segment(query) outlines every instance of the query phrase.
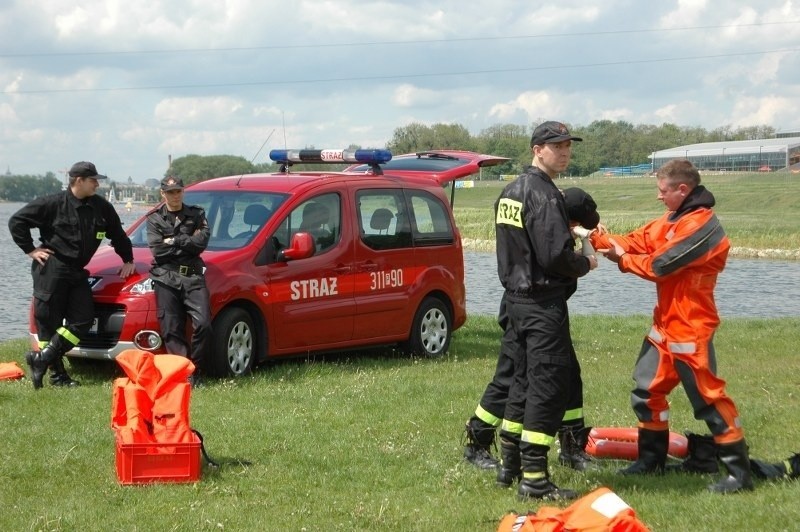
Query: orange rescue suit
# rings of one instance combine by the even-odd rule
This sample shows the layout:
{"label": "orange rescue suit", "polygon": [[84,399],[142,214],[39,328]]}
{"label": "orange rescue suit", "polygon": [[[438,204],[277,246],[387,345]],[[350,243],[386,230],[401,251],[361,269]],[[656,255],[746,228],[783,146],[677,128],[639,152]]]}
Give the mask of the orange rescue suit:
{"label": "orange rescue suit", "polygon": [[591,242],[595,249],[611,248],[610,238],[627,252],[619,258],[619,270],[656,283],[657,302],[653,314],[653,325],[643,345],[634,374],[636,384],[631,399],[640,427],[652,430],[667,430],[669,415],[668,395],[681,381],[693,406],[696,419],[705,421],[718,443],[732,443],[743,438],[738,412],[733,402],[725,393],[725,381],[716,375],[716,359],[712,340],[720,321],[714,298],[714,291],[718,275],[724,268],[730,247],[730,242],[713,211],[714,197],[703,187],[697,186],[678,211],[671,211],[626,235],[591,233]]}

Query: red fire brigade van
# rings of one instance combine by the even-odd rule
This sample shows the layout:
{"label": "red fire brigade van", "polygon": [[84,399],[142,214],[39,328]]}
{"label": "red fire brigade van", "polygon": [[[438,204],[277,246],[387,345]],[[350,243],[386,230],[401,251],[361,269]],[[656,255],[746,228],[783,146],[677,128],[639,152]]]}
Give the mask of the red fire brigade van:
{"label": "red fire brigade van", "polygon": [[[460,238],[443,185],[478,172],[481,167],[506,162],[504,158],[459,151],[434,151],[393,157],[387,150],[272,150],[270,157],[282,166],[280,172],[215,178],[186,187],[184,203],[204,207],[211,229],[210,243],[203,254],[213,316],[214,348],[206,370],[213,376],[241,376],[269,358],[398,343],[409,352],[425,356],[438,356],[447,351],[451,336],[466,320],[463,252]],[[124,281],[117,274],[119,259],[110,246],[103,246],[88,265],[97,316],[90,332],[68,355],[92,359],[112,359],[124,349],[137,348],[163,354],[154,293],[148,273],[152,257],[147,244],[145,216],[130,227],[137,273]],[[292,165],[301,162],[353,163],[342,172],[292,172]]]}

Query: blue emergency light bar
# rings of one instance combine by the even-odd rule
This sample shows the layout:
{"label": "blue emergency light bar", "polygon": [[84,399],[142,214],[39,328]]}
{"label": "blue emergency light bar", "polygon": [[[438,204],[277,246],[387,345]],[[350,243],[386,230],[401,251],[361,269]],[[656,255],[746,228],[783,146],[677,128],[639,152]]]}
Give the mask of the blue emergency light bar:
{"label": "blue emergency light bar", "polygon": [[353,149],[335,150],[327,149],[323,150],[311,149],[276,149],[270,151],[269,156],[272,161],[283,164],[300,163],[318,163],[379,164],[385,163],[393,159],[390,150],[376,149]]}

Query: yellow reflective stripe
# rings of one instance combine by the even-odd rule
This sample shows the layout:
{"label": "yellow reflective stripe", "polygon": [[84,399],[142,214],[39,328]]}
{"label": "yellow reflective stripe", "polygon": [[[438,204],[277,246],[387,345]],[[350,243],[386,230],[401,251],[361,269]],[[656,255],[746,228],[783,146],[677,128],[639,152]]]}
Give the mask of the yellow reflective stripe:
{"label": "yellow reflective stripe", "polygon": [[96,239],[98,240],[102,240],[104,237],[105,239],[106,234],[105,232],[97,232],[96,235]]}
{"label": "yellow reflective stripe", "polygon": [[522,213],[522,203],[508,198],[501,198],[498,203],[497,209],[496,222],[498,224],[505,224],[520,228],[523,228]]}
{"label": "yellow reflective stripe", "polygon": [[555,436],[548,435],[543,433],[536,432],[523,430],[521,437],[521,441],[528,443],[546,446],[551,447],[555,440]]}
{"label": "yellow reflective stripe", "polygon": [[50,341],[44,340],[39,340],[38,342],[38,346],[40,350],[47,346],[49,342]]}
{"label": "yellow reflective stripe", "polygon": [[63,327],[59,327],[56,332],[65,339],[73,345],[77,345],[80,340],[73,334],[67,329]]}
{"label": "yellow reflective stripe", "polygon": [[513,422],[504,419],[501,426],[501,430],[513,434],[521,434],[523,431],[523,423]]}
{"label": "yellow reflective stripe", "polygon": [[669,343],[670,352],[680,354],[691,354],[697,352],[696,343],[692,342],[687,342],[681,343],[676,342],[672,343]]}
{"label": "yellow reflective stripe", "polygon": [[540,471],[536,472],[523,472],[523,478],[526,479],[532,479],[530,480],[546,478],[546,472],[543,472]]}
{"label": "yellow reflective stripe", "polygon": [[484,422],[494,427],[499,426],[501,422],[501,418],[495,416],[484,409],[479,405],[476,409],[475,416]]}
{"label": "yellow reflective stripe", "polygon": [[564,415],[562,420],[566,422],[567,421],[572,421],[583,418],[582,408],[576,408],[578,409],[567,410]]}

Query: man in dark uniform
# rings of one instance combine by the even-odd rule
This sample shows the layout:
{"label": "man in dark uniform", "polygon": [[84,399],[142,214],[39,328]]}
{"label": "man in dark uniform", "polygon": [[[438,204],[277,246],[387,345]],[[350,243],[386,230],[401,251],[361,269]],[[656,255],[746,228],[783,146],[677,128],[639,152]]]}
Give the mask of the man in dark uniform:
{"label": "man in dark uniform", "polygon": [[[44,374],[51,366],[51,385],[73,387],[80,383],[71,379],[64,368],[63,355],[72,349],[91,326],[94,318],[94,306],[86,266],[104,238],[109,238],[114,249],[124,262],[119,272],[120,277],[127,278],[135,272],[131,243],[113,206],[101,196],[95,195],[100,179],[106,179],[105,175],[99,175],[94,164],[90,162],[76,162],[69,171],[69,188],[63,192],[35,199],[12,216],[9,221],[10,232],[16,244],[33,260],[31,270],[33,281],[33,305],[40,350],[27,353],[26,358],[34,388],[41,388]],[[36,248],[31,233],[33,227],[39,230],[41,244]]]}
{"label": "man in dark uniform", "polygon": [[505,188],[495,204],[496,246],[499,279],[505,289],[506,309],[524,355],[526,389],[523,424],[519,444],[522,474],[518,489],[519,496],[546,499],[570,499],[578,497],[575,491],[558,488],[550,479],[548,469],[548,452],[562,423],[570,422],[571,431],[578,432],[583,427],[582,384],[579,364],[571,341],[567,300],[577,288],[577,279],[598,266],[595,256],[584,256],[576,251],[564,197],[553,181],[570,165],[572,142],[582,140],[571,135],[563,123],[549,121],[536,126],[531,139],[532,166]]}
{"label": "man in dark uniform", "polygon": [[[517,371],[525,352],[509,322],[504,294],[500,304],[498,323],[504,331],[494,376],[487,386],[474,414],[467,422],[465,431],[467,443],[464,449],[464,456],[467,461],[483,469],[494,469],[501,465],[490,453],[490,448],[495,440],[495,433],[501,424],[506,428],[500,434],[501,450],[507,450],[502,466],[498,469],[497,482],[500,487],[508,487],[520,476],[519,447],[525,400],[525,385],[524,372]],[[575,412],[568,412],[558,433],[560,444],[559,462],[579,471],[594,469],[593,459],[584,451],[590,428],[584,426],[582,415]],[[590,195],[581,189],[573,187],[562,191],[571,226],[578,225],[587,229],[594,229],[600,221],[596,203]],[[514,387],[515,393],[511,396],[512,381],[516,374],[522,380]],[[581,253],[594,256],[594,249],[588,248]]]}
{"label": "man in dark uniform", "polygon": [[[209,243],[210,231],[204,211],[201,207],[183,204],[184,185],[181,179],[169,176],[161,181],[161,195],[165,203],[147,214],[147,233],[148,243],[154,258],[150,272],[158,307],[158,316],[162,335],[169,353],[188,356],[195,365],[195,371],[189,379],[193,386],[197,385],[212,342],[209,293],[204,278],[205,265],[200,256]],[[191,349],[186,335],[186,315],[191,318],[193,326]]]}

